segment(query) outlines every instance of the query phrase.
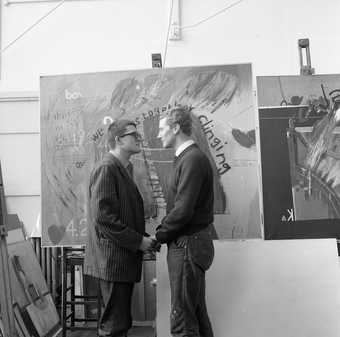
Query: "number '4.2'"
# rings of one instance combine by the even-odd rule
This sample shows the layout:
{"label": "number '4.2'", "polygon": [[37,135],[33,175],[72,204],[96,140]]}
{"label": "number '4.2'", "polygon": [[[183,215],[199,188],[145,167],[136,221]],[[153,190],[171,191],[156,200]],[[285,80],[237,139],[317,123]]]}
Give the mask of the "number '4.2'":
{"label": "number '4.2'", "polygon": [[75,224],[74,219],[71,219],[71,220],[67,226],[66,229],[67,232],[71,233],[71,234],[72,237],[77,236],[86,236],[87,234],[86,218],[84,218],[79,221],[78,226],[75,226]]}

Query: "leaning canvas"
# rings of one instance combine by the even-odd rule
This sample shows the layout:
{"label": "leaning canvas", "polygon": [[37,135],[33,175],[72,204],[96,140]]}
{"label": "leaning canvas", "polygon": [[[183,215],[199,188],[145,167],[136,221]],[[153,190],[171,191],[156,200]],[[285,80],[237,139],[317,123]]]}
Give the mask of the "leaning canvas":
{"label": "leaning canvas", "polygon": [[9,261],[12,287],[13,299],[22,311],[26,311],[33,325],[40,337],[46,336],[50,331],[60,324],[59,316],[43,275],[32,246],[30,242],[26,241],[21,241],[8,245]]}

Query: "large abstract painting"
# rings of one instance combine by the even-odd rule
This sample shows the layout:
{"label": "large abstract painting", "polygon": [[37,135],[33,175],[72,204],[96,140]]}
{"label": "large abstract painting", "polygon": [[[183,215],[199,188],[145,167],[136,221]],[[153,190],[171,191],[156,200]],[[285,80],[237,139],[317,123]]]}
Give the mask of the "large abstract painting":
{"label": "large abstract painting", "polygon": [[108,125],[114,120],[121,118],[133,119],[143,136],[143,151],[133,158],[135,180],[142,194],[146,213],[147,231],[152,233],[165,212],[165,195],[167,188],[167,178],[172,166],[173,150],[163,149],[157,135],[160,115],[177,105],[190,105],[194,116],[193,139],[209,157],[215,175],[215,238],[261,238],[259,196],[258,161],[255,131],[255,113],[251,64],[230,65],[141,70],[52,76],[42,77],[41,84],[42,211],[42,241],[45,246],[60,246],[86,243],[86,201],[88,178],[93,166],[106,153],[105,135]]}
{"label": "large abstract painting", "polygon": [[259,77],[257,81],[258,89],[260,132],[264,211],[265,238],[274,238],[340,237],[340,141],[338,124],[340,119],[340,75],[316,75],[309,76]]}

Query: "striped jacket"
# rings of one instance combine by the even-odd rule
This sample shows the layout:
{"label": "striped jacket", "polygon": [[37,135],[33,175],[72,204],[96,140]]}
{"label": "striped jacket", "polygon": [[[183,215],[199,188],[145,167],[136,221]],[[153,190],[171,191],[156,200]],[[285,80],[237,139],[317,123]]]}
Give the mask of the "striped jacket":
{"label": "striped jacket", "polygon": [[137,282],[141,280],[142,259],[143,255],[139,248],[145,229],[143,201],[137,187],[128,173],[119,160],[110,153],[107,153],[103,159],[94,169],[91,174],[89,183],[88,224],[88,239],[85,251],[84,269],[84,273],[102,279],[109,281],[130,282]]}

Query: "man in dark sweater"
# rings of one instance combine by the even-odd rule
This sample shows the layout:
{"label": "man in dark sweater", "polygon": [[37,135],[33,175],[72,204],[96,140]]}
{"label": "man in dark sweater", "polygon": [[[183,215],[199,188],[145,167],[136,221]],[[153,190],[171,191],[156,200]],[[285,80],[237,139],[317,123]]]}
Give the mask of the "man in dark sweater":
{"label": "man in dark sweater", "polygon": [[159,130],[159,135],[165,148],[174,147],[175,151],[174,166],[170,176],[166,198],[167,206],[167,214],[163,219],[155,234],[157,241],[168,245],[168,253],[167,257],[171,294],[171,313],[170,318],[171,332],[174,337],[214,337],[206,306],[205,297],[205,273],[213,261],[214,249],[211,237],[210,228],[213,221],[213,206],[214,202],[213,179],[213,172],[208,158],[198,147],[191,138],[192,122],[190,109],[185,107],[175,107],[165,117],[160,119]]}
{"label": "man in dark sweater", "polygon": [[99,280],[104,307],[99,324],[98,336],[125,337],[132,324],[131,311],[131,301],[134,283],[139,282],[141,278],[142,260],[143,252],[152,248],[153,240],[145,235],[145,227],[143,201],[137,187],[132,178],[132,165],[129,160],[130,156],[141,151],[141,137],[132,121],[126,120],[118,120],[110,125],[107,134],[107,139],[109,151],[93,170],[90,177],[89,190],[88,229],[88,240],[85,252],[84,273],[100,279]]}

